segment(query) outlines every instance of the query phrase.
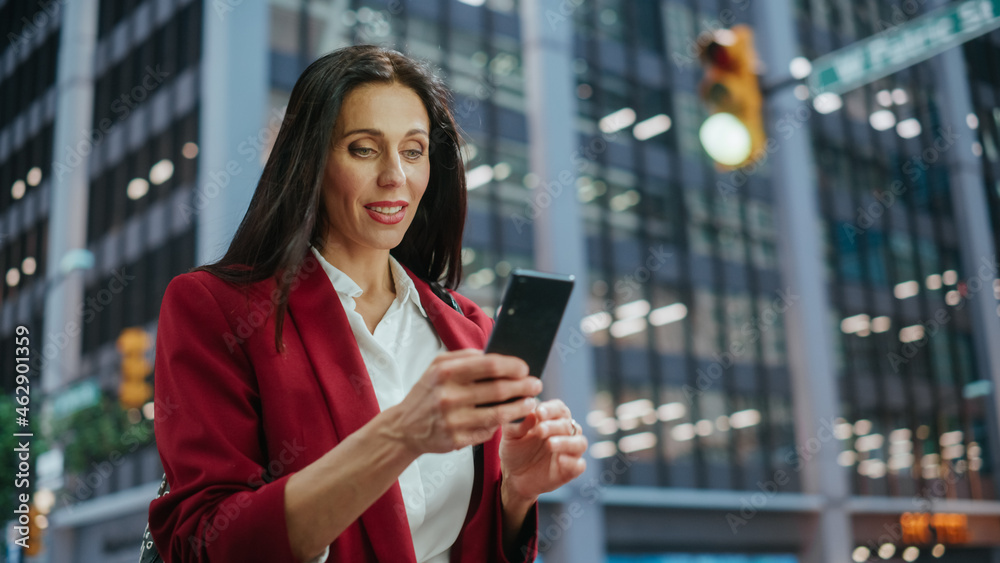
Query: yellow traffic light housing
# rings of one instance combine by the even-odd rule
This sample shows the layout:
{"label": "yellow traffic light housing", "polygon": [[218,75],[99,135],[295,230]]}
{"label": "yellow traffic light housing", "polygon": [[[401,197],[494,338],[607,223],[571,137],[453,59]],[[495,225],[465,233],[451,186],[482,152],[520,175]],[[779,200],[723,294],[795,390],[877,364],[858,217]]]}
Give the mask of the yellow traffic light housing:
{"label": "yellow traffic light housing", "polygon": [[119,398],[121,406],[126,409],[135,408],[140,408],[152,398],[153,389],[146,379],[152,370],[152,365],[146,355],[152,344],[149,334],[143,329],[136,327],[131,327],[123,330],[117,340],[117,348],[121,356],[120,372],[121,378],[119,389]]}
{"label": "yellow traffic light housing", "polygon": [[762,114],[763,104],[757,73],[758,58],[754,46],[753,30],[747,25],[737,25],[732,28],[715,31],[708,42],[701,48],[699,56],[705,71],[699,92],[710,113],[699,134],[706,151],[724,169],[740,168],[764,157],[766,141]]}
{"label": "yellow traffic light housing", "polygon": [[34,502],[29,506],[28,515],[28,546],[24,550],[24,554],[28,556],[35,556],[40,555],[43,551],[43,541],[44,541],[42,528],[39,524],[39,517],[45,518],[34,505]]}

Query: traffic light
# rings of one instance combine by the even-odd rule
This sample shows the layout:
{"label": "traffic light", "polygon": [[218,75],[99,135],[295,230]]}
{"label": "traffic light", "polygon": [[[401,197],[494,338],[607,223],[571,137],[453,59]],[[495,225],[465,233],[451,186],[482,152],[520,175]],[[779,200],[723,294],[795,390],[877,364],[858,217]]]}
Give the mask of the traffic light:
{"label": "traffic light", "polygon": [[117,340],[117,348],[121,356],[120,372],[121,376],[121,382],[119,388],[119,397],[121,406],[126,409],[135,408],[140,408],[152,398],[153,388],[145,379],[152,370],[151,362],[146,358],[146,354],[151,346],[151,338],[145,330],[137,327],[131,327],[123,330]]}
{"label": "traffic light", "polygon": [[763,102],[757,74],[757,57],[752,29],[746,25],[737,25],[732,28],[715,31],[708,42],[700,49],[699,57],[705,70],[699,93],[711,114],[700,129],[699,136],[707,152],[723,169],[733,169],[742,167],[762,157],[766,141],[762,113]]}
{"label": "traffic light", "polygon": [[24,549],[24,554],[28,556],[36,556],[41,554],[43,550],[43,533],[38,521],[39,516],[45,518],[33,504],[29,505],[28,516],[28,547]]}

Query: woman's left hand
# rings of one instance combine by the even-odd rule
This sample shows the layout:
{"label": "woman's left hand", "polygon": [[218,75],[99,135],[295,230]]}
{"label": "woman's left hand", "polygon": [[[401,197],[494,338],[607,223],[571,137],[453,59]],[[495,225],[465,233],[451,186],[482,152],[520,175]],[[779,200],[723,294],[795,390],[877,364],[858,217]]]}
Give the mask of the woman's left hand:
{"label": "woman's left hand", "polygon": [[570,410],[561,400],[556,399],[541,403],[519,423],[504,424],[499,453],[501,461],[503,492],[506,500],[515,499],[533,503],[541,493],[554,490],[582,474],[586,467],[586,462],[582,456],[586,452],[588,443],[582,432],[582,428],[573,420]]}

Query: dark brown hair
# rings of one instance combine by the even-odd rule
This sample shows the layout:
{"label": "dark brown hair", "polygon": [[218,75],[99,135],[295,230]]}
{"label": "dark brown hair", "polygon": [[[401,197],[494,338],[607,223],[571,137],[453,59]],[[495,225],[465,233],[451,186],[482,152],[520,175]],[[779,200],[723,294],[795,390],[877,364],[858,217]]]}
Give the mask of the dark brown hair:
{"label": "dark brown hair", "polygon": [[225,255],[218,261],[192,270],[204,270],[228,282],[245,286],[271,277],[277,281],[280,298],[276,304],[275,346],[283,350],[281,334],[292,281],[312,243],[320,247],[327,230],[328,218],[322,208],[323,177],[335,124],[344,99],[354,89],[362,85],[398,83],[411,89],[421,98],[430,119],[430,173],[428,185],[412,222],[399,245],[390,251],[392,256],[423,279],[456,289],[461,279],[461,245],[466,212],[465,168],[460,153],[460,135],[450,109],[453,96],[430,66],[393,50],[371,45],[348,46],[321,57],[306,68],[293,87],[285,116],[247,211]]}

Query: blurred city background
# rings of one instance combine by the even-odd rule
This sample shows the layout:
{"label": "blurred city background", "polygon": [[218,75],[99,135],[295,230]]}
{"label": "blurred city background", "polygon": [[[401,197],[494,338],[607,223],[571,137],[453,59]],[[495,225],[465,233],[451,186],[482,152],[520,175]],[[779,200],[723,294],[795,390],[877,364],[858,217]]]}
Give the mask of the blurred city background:
{"label": "blurred city background", "polygon": [[[870,561],[1000,562],[1000,393],[1000,318],[996,251],[1000,235],[1000,4],[997,0],[249,0],[0,0],[0,336],[2,512],[8,562],[133,562],[162,471],[151,428],[156,408],[151,364],[160,300],[170,278],[221,256],[250,199],[297,76],[316,57],[347,44],[376,42],[435,63],[455,94],[454,113],[464,133],[469,195],[461,291],[492,314],[512,267],[576,273],[579,283],[545,376],[547,396],[565,399],[591,439],[587,474],[541,500],[539,557],[547,563],[838,563]],[[18,481],[15,450],[22,433],[32,432],[29,481]],[[27,553],[13,546],[22,507],[34,541]]]}

